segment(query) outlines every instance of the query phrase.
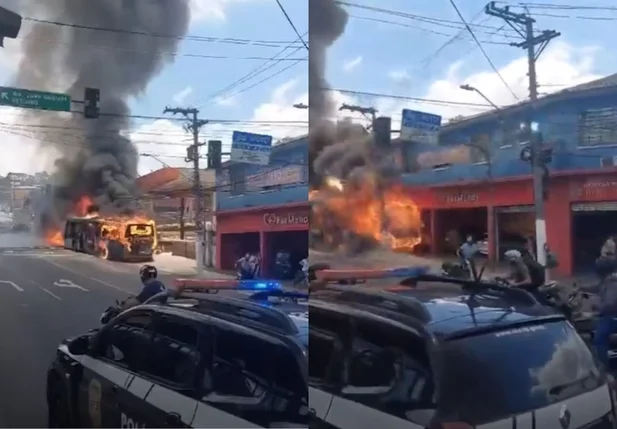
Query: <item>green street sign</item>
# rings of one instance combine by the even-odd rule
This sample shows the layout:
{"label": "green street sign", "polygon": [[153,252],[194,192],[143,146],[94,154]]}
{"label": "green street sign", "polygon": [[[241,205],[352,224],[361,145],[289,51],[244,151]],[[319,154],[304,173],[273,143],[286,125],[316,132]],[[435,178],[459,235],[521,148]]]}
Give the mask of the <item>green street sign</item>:
{"label": "green street sign", "polygon": [[0,87],[0,105],[23,108],[58,111],[63,111],[67,112],[71,110],[71,100],[70,96],[65,94],[36,91],[22,89],[9,87]]}

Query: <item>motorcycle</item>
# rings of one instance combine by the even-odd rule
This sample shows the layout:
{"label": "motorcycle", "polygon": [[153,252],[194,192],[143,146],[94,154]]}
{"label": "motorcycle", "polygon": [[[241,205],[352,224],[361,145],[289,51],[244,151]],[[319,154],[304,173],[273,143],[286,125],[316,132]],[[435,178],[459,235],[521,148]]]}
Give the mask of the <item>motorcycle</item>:
{"label": "motorcycle", "polygon": [[468,280],[472,278],[470,267],[468,262],[463,263],[461,262],[456,263],[452,262],[444,262],[442,265],[442,272],[444,276],[455,278]]}
{"label": "motorcycle", "polygon": [[[593,296],[589,293],[584,291],[576,284],[573,285],[572,290],[565,295],[560,291],[559,285],[555,281],[551,281],[542,286],[531,294],[537,298],[541,305],[545,305],[550,307],[562,314],[570,321],[578,332],[587,334],[593,332],[593,322],[595,315],[591,312],[584,311],[584,302]],[[507,278],[496,277],[492,280],[500,286],[509,287],[513,287]]]}
{"label": "motorcycle", "polygon": [[111,321],[121,313],[124,301],[115,300],[115,306],[110,306],[101,314],[100,321],[101,324],[104,325]]}

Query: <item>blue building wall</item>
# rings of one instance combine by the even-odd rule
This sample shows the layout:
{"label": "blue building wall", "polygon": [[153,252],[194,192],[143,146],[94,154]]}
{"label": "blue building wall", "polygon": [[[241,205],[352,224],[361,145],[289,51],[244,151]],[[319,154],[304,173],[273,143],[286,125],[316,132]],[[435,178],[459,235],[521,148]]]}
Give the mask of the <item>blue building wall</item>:
{"label": "blue building wall", "polygon": [[217,172],[216,183],[217,187],[216,198],[217,211],[239,209],[307,201],[309,172],[308,171],[308,139],[306,137],[288,142],[273,147],[269,166],[262,166],[229,162],[224,163],[221,169]]}
{"label": "blue building wall", "polygon": [[[447,125],[442,128],[438,145],[430,145],[413,142],[392,142],[400,145],[400,161],[407,172],[404,177],[405,182],[412,185],[445,184],[463,181],[511,177],[530,174],[530,165],[520,159],[520,153],[524,146],[516,134],[529,111],[529,105],[502,111],[501,115],[486,116]],[[561,171],[599,168],[612,162],[612,158],[617,155],[617,91],[614,87],[586,94],[579,94],[574,98],[557,96],[554,102],[544,102],[532,114],[545,143],[553,148],[553,159],[549,166],[549,171]],[[481,151],[471,146],[485,147],[491,154],[490,169]]]}

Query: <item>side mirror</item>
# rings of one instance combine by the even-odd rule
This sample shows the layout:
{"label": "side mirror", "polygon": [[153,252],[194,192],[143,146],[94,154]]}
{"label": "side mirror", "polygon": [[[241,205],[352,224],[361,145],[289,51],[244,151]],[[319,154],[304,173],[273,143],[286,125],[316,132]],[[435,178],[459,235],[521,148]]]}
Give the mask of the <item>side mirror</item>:
{"label": "side mirror", "polygon": [[68,346],[69,352],[74,355],[83,355],[87,353],[90,348],[90,336],[81,336],[73,340],[72,340]]}

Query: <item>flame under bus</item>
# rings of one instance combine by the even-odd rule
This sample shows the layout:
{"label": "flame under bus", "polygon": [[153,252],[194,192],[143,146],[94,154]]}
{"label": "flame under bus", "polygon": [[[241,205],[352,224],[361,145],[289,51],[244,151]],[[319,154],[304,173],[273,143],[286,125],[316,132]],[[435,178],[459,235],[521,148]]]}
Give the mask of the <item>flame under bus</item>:
{"label": "flame under bus", "polygon": [[98,217],[76,217],[67,219],[63,236],[64,242],[63,247],[70,250],[96,255],[105,259],[121,261],[151,261],[157,244],[157,235],[155,222],[147,219],[114,219]]}

